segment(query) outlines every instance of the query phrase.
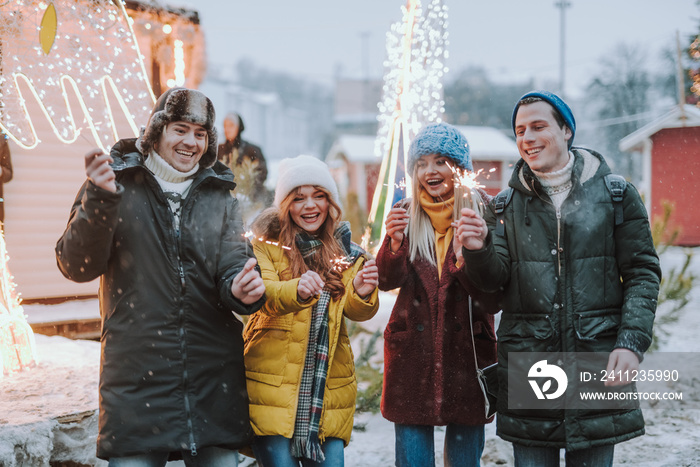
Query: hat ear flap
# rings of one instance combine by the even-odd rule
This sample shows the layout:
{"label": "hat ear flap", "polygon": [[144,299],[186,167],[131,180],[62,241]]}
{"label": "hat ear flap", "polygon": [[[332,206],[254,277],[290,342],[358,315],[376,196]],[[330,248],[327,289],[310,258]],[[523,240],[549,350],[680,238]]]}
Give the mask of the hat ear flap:
{"label": "hat ear flap", "polygon": [[218,138],[216,129],[212,126],[207,133],[208,145],[207,149],[200,160],[200,166],[205,167],[209,167],[213,166],[217,159],[218,149]]}

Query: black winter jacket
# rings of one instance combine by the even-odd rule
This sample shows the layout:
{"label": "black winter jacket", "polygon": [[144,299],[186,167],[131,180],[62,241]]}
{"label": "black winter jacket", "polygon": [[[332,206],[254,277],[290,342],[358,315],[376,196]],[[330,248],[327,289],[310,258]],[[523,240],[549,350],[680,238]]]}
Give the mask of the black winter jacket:
{"label": "black winter jacket", "polygon": [[644,421],[640,409],[600,410],[552,410],[540,411],[507,409],[508,352],[610,352],[616,348],[626,348],[642,355],[650,345],[661,274],[658,257],[653,245],[646,210],[637,190],[629,183],[622,202],[624,222],[615,227],[612,198],[603,178],[611,171],[602,156],[592,151],[574,148],[573,187],[561,207],[561,218],[557,219],[555,208],[530,169],[522,160],[517,163],[509,184],[514,190],[511,200],[504,212],[505,235],[495,234],[496,216],[493,202],[485,217],[489,230],[484,249],[476,251],[463,250],[469,278],[484,291],[493,291],[500,286],[504,289],[503,312],[497,333],[500,386],[496,432],[504,439],[526,445],[578,449],[620,442],[644,434]]}
{"label": "black winter jacket", "polygon": [[219,446],[234,449],[249,444],[251,437],[243,357],[242,324],[232,313],[251,314],[264,303],[264,297],[253,305],[245,305],[230,294],[231,282],[253,253],[245,237],[237,202],[229,193],[235,186],[231,171],[220,163],[198,171],[182,206],[179,236],[173,225],[173,214],[157,181],[145,167],[133,140],[120,140],[111,151],[118,189],[117,193],[108,192],[87,181],[81,189],[73,206],[67,228],[56,247],[58,266],[67,278],[81,283],[100,277],[99,297],[102,321],[99,432],[96,455],[101,458],[134,455],[151,451],[177,451]]}

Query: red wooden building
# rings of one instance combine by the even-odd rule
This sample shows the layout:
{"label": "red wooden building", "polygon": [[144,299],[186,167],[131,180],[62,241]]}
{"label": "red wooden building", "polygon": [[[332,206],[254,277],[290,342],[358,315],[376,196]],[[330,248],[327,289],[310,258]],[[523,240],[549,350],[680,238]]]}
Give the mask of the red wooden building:
{"label": "red wooden building", "polygon": [[681,246],[700,246],[700,194],[697,189],[700,175],[700,108],[689,105],[675,107],[667,114],[643,127],[621,140],[620,149],[634,154],[643,166],[643,178],[638,187],[644,196],[645,202],[653,220],[664,213],[664,201],[670,202],[674,207],[670,220],[672,226],[679,227],[681,232],[675,244]]}

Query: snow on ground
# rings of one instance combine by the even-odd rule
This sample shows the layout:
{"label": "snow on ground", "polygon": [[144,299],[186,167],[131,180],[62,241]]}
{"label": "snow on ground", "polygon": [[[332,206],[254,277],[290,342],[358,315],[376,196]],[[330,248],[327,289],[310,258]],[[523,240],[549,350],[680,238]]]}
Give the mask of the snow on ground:
{"label": "snow on ground", "polygon": [[[0,465],[15,465],[2,461],[15,456],[12,451],[13,440],[25,439],[25,449],[38,452],[52,447],[53,440],[50,426],[41,428],[45,424],[55,425],[55,417],[92,410],[97,407],[97,374],[99,363],[99,343],[36,335],[39,363],[36,368],[0,380]],[[700,466],[700,430],[696,422],[700,417],[700,358],[700,340],[696,337],[700,326],[700,249],[696,249],[690,269],[697,278],[690,302],[681,313],[677,321],[665,326],[671,337],[661,344],[657,356],[662,359],[665,352],[693,352],[678,357],[680,363],[696,365],[689,369],[684,368],[683,378],[670,389],[683,392],[684,402],[675,404],[661,403],[644,411],[647,424],[647,435],[616,445],[615,466],[631,465],[645,467]],[[394,440],[393,425],[379,414],[359,413],[356,417],[352,440],[345,452],[346,467],[393,466]],[[99,316],[96,300],[84,300],[55,305],[24,305],[29,322],[55,321],[64,316]],[[486,447],[481,464],[486,467],[513,465],[511,445],[497,437],[494,423],[486,426]],[[370,332],[383,329],[389,317],[394,298],[392,294],[382,293],[380,310],[374,318],[362,325]],[[663,255],[662,265],[666,274],[671,267],[678,267],[683,263],[683,249],[673,249]],[[435,430],[436,464],[442,465],[443,427]],[[366,336],[353,342],[357,356],[359,350]],[[374,362],[381,364],[381,338]],[[169,467],[178,467],[183,463],[168,463]],[[245,460],[242,465],[249,466],[253,461]],[[656,357],[649,355],[649,361]]]}
{"label": "snow on ground", "polygon": [[[658,388],[654,390],[666,390],[683,391],[684,404],[659,403],[655,408],[644,408],[647,435],[616,445],[614,466],[632,465],[643,467],[661,467],[700,466],[700,429],[696,422],[700,417],[700,356],[700,340],[697,336],[700,329],[700,248],[696,248],[689,270],[696,276],[695,288],[691,292],[690,301],[680,314],[678,320],[665,326],[670,336],[666,341],[661,343],[655,357],[648,355],[646,364],[651,364],[654,358],[665,363],[669,361],[663,354],[667,352],[685,352],[685,354],[673,354],[673,358],[688,359],[682,362],[682,379],[671,388]],[[356,414],[355,426],[364,426],[363,430],[355,430],[350,444],[346,449],[346,467],[393,466],[394,434],[393,425],[378,414]],[[512,445],[495,435],[496,422],[486,426],[486,445],[482,459],[482,466],[489,467],[513,465]],[[380,310],[374,318],[363,325],[368,331],[382,330],[389,317],[394,298],[391,294],[382,293],[380,297]],[[685,258],[683,249],[670,249],[662,256],[662,266],[665,277],[671,268],[679,268]],[[436,465],[442,465],[444,429],[438,427],[435,431],[435,443]],[[657,314],[663,314],[666,308],[662,307]],[[380,352],[382,343],[377,342]]]}

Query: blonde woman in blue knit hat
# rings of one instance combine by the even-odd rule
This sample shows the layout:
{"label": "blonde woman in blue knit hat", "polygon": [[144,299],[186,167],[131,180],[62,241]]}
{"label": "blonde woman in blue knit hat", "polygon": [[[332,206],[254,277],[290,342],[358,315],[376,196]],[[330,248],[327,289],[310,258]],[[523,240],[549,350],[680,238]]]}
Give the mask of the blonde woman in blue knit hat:
{"label": "blonde woman in blue knit hat", "polygon": [[244,331],[246,372],[250,402],[250,418],[256,437],[252,447],[259,466],[266,467],[322,466],[337,467],[344,465],[344,447],[350,442],[357,389],[353,358],[345,320],[364,321],[373,317],[378,308],[377,269],[375,262],[357,245],[352,242],[349,223],[341,221],[342,211],[337,187],[326,164],[315,158],[304,155],[281,161],[273,206],[262,213],[252,225],[255,235],[254,250],[261,268],[267,299],[261,310],[252,316]]}
{"label": "blonde woman in blue knit hat", "polygon": [[[383,416],[395,424],[397,466],[434,466],[434,426],[446,426],[444,454],[445,466],[478,466],[484,446],[484,426],[493,420],[485,417],[484,400],[477,380],[474,352],[481,367],[495,362],[496,352],[493,315],[498,311],[493,298],[476,290],[467,279],[461,257],[461,245],[454,242],[453,209],[455,198],[456,171],[472,171],[468,140],[455,127],[442,123],[428,125],[416,135],[409,148],[408,160],[413,182],[412,199],[397,203],[386,218],[386,236],[377,255],[380,290],[400,289],[385,334],[385,371],[381,408]],[[475,194],[485,202],[489,201],[484,191]]]}

